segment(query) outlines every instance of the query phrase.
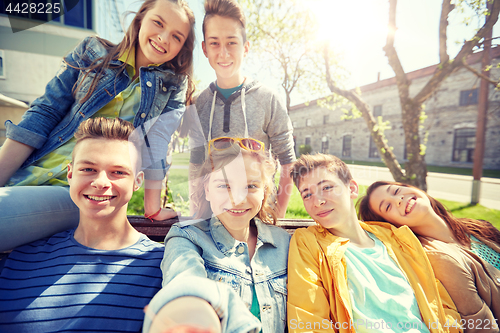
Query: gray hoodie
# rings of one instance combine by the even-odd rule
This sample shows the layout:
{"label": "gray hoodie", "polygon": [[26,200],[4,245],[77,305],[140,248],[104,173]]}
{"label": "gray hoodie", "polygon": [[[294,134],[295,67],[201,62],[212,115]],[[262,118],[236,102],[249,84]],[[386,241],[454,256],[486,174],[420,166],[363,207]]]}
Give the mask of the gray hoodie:
{"label": "gray hoodie", "polygon": [[[270,149],[279,159],[281,166],[295,161],[293,137],[293,129],[284,102],[270,89],[256,81],[244,82],[240,89],[235,92],[227,99],[218,91],[214,82],[199,95],[196,101],[196,109],[206,143],[212,138],[223,137],[250,137],[264,142],[266,149]],[[204,147],[192,150],[190,162],[200,164],[204,161]],[[213,112],[213,121],[209,120]],[[214,93],[216,97],[214,102]]]}

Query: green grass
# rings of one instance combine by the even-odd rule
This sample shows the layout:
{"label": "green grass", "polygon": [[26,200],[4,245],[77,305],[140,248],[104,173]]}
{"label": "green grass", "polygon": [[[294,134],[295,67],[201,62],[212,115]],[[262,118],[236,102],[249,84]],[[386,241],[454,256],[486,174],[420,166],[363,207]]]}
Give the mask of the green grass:
{"label": "green grass", "polygon": [[[171,168],[169,172],[169,192],[173,194],[171,200],[175,209],[182,212],[184,216],[189,216],[188,187],[188,169],[175,169]],[[480,205],[473,206],[466,203],[462,203],[439,199],[455,216],[487,220],[500,230],[500,210],[490,209]],[[286,218],[292,218],[299,219],[310,218],[304,207],[298,190],[294,187],[286,213]],[[135,192],[129,204],[128,211],[128,215],[144,215],[143,204],[144,191],[142,187],[139,191]],[[189,153],[175,153],[173,156],[173,165],[188,165],[189,161]],[[367,186],[360,186],[359,193],[365,193]],[[276,175],[277,181],[280,175]]]}

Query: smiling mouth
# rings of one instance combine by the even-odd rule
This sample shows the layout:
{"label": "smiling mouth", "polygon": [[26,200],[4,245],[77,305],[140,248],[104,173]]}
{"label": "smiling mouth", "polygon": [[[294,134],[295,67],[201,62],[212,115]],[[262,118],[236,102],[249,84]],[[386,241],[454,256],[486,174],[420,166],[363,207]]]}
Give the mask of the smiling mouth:
{"label": "smiling mouth", "polygon": [[227,212],[234,215],[241,215],[245,213],[251,209],[223,209]]}
{"label": "smiling mouth", "polygon": [[100,202],[112,200],[111,199],[115,198],[115,196],[102,196],[88,195],[84,195],[84,197],[92,201]]}
{"label": "smiling mouth", "polygon": [[150,43],[152,47],[156,50],[161,53],[166,53],[166,50],[157,44],[155,41],[151,40],[150,39]]}
{"label": "smiling mouth", "polygon": [[230,63],[218,63],[219,66],[224,67],[230,67],[228,66],[232,65],[231,61]]}
{"label": "smiling mouth", "polygon": [[317,214],[317,216],[322,217],[324,217],[331,213],[334,209],[329,209],[331,210],[323,211]]}
{"label": "smiling mouth", "polygon": [[416,203],[416,199],[417,198],[413,197],[408,200],[405,210],[405,213],[406,215],[410,213],[414,207]]}

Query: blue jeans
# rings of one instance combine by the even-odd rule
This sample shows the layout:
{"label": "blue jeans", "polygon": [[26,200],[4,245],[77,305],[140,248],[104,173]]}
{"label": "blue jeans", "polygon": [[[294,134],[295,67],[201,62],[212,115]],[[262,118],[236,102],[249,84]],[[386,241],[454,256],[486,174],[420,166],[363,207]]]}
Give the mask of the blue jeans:
{"label": "blue jeans", "polygon": [[69,187],[53,186],[21,186],[17,187],[0,187],[0,251],[10,250],[16,247],[54,234],[61,231],[78,226],[79,217],[79,211],[77,207],[70,198],[69,191]]}

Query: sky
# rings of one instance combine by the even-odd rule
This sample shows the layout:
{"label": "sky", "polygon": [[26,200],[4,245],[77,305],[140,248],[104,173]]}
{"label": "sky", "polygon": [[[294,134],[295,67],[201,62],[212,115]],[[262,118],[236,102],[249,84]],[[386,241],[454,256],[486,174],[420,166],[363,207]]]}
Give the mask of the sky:
{"label": "sky", "polygon": [[[317,39],[329,39],[330,43],[342,58],[341,64],[349,71],[350,75],[344,87],[351,88],[376,82],[379,73],[381,79],[393,77],[394,73],[389,65],[383,49],[386,42],[388,15],[388,0],[306,0],[307,4],[316,16],[321,28]],[[436,64],[439,60],[438,39],[438,29],[441,6],[441,0],[398,0],[395,45],[405,72],[408,72]],[[204,13],[202,0],[187,0],[195,14],[196,22],[196,44],[194,58],[194,67],[195,79],[201,81],[197,88],[203,90],[208,84],[216,79],[215,74],[201,50],[202,33],[201,28]],[[481,26],[483,22],[472,21],[467,27],[463,22],[463,17],[456,10],[450,14],[450,24],[448,28],[448,52],[451,58],[457,54],[463,41],[473,36],[474,30]],[[255,68],[243,68],[244,72],[251,72],[253,77],[269,85],[279,93],[284,94],[278,81],[265,72],[260,72]],[[500,23],[497,23],[493,31],[493,37],[500,35]],[[300,98],[292,96],[292,105],[306,102]],[[137,7],[137,2],[132,0],[124,0],[130,4],[129,11]]]}

